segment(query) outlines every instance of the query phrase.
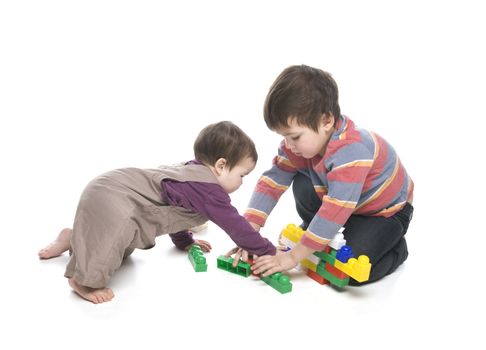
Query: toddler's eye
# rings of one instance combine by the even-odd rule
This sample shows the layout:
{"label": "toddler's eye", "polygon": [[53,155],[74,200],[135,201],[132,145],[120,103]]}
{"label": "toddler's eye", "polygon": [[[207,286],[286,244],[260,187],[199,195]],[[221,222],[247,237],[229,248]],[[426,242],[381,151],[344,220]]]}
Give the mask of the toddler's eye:
{"label": "toddler's eye", "polygon": [[299,136],[291,137],[292,140],[295,141],[299,139],[300,138],[300,134]]}

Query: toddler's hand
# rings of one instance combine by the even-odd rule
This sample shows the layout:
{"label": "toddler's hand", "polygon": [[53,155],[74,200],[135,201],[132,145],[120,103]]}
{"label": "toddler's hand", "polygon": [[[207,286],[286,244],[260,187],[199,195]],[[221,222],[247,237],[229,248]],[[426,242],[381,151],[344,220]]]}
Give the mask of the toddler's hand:
{"label": "toddler's hand", "polygon": [[249,255],[248,251],[238,247],[236,247],[232,249],[225,254],[225,257],[229,257],[234,254],[235,254],[234,259],[232,266],[235,267],[237,266],[240,259],[244,261],[244,262],[248,262],[249,260]]}
{"label": "toddler's hand", "polygon": [[204,240],[200,240],[196,239],[193,243],[186,247],[185,250],[189,250],[191,246],[195,244],[200,246],[203,252],[209,252],[212,248],[209,242],[208,242]]}

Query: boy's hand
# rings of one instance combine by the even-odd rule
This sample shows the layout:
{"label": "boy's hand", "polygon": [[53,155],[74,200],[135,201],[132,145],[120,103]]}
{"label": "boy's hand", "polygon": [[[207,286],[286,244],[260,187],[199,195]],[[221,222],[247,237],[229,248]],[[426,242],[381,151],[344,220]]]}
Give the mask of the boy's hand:
{"label": "boy's hand", "polygon": [[274,256],[267,255],[257,258],[255,263],[251,267],[252,271],[257,274],[264,274],[261,276],[265,277],[277,272],[289,270],[295,267],[298,262],[294,258],[291,253],[291,251],[283,253],[278,253]]}
{"label": "boy's hand", "polygon": [[184,248],[185,250],[189,250],[191,246],[195,244],[200,246],[202,251],[205,252],[209,252],[212,248],[209,242],[208,242],[204,240],[200,240],[196,239],[193,243]]}
{"label": "boy's hand", "polygon": [[249,260],[249,255],[248,251],[238,247],[236,247],[232,249],[225,254],[225,257],[229,257],[234,254],[235,254],[234,259],[232,266],[235,267],[237,266],[240,259],[244,261],[244,262],[248,262]]}

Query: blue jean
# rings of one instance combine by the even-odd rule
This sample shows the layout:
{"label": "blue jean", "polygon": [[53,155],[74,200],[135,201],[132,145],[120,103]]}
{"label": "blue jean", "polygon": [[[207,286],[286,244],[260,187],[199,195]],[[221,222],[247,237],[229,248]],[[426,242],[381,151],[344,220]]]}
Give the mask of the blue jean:
{"label": "blue jean", "polygon": [[[376,281],[393,272],[407,259],[408,255],[407,243],[404,237],[406,233],[413,214],[413,206],[407,203],[401,210],[391,217],[351,215],[345,224],[343,233],[347,245],[351,246],[355,257],[364,254],[369,257],[372,265],[369,281],[360,283],[350,279],[350,285],[360,285]],[[293,182],[293,190],[297,211],[303,221],[302,226],[305,230],[323,203],[317,195],[310,179],[302,174],[297,174]]]}

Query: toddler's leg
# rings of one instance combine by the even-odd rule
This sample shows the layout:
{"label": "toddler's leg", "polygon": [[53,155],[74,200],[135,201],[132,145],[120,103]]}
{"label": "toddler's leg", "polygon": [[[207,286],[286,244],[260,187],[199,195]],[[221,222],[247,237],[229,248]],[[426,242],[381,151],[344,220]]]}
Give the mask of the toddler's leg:
{"label": "toddler's leg", "polygon": [[70,241],[73,231],[69,228],[64,228],[59,234],[56,239],[47,246],[38,252],[38,256],[42,259],[47,259],[55,257],[60,255],[71,248]]}
{"label": "toddler's leg", "polygon": [[109,288],[92,288],[81,285],[74,280],[74,278],[68,278],[69,284],[77,294],[83,298],[96,304],[105,302],[113,300],[114,295],[113,291]]}

